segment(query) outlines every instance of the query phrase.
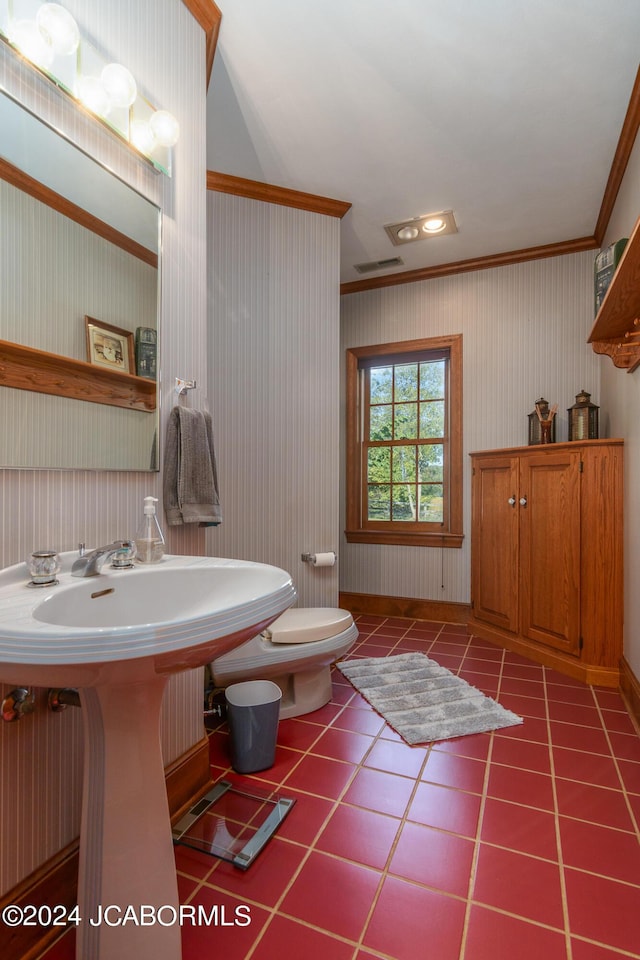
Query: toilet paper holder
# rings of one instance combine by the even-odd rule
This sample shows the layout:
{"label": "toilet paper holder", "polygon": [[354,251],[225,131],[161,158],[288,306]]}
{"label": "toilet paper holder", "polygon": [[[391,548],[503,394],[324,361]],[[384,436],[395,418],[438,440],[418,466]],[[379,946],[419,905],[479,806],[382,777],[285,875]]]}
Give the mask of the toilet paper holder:
{"label": "toilet paper holder", "polygon": [[324,566],[328,565],[333,566],[337,560],[337,555],[333,550],[326,553],[305,553],[301,554],[301,561],[309,563],[313,566],[319,565]]}

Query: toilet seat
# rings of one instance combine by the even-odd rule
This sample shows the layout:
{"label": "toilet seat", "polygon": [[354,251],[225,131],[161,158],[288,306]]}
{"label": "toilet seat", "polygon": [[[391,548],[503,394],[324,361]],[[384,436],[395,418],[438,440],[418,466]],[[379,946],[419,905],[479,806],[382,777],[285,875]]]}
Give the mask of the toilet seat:
{"label": "toilet seat", "polygon": [[211,663],[211,673],[215,686],[225,687],[232,683],[252,679],[271,679],[279,685],[283,693],[280,709],[280,718],[294,717],[318,709],[330,700],[332,694],[331,665],[346,655],[356,642],[359,633],[350,613],[335,608],[298,608],[285,611],[267,630],[219,657]]}
{"label": "toilet seat", "polygon": [[333,608],[289,608],[266,629],[260,635],[273,643],[281,643],[285,644],[315,642],[333,637],[347,629],[353,622],[351,614],[347,611]]}

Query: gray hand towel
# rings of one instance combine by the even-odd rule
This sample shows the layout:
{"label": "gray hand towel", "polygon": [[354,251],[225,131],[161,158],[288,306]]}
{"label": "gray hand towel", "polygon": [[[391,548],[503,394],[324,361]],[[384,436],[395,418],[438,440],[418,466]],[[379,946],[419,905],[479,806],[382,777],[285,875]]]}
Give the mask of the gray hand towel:
{"label": "gray hand towel", "polygon": [[216,460],[214,451],[211,415],[185,407],[175,406],[170,414],[167,431],[164,466],[164,504],[168,525],[177,525],[189,523],[218,524],[223,520],[219,500]]}

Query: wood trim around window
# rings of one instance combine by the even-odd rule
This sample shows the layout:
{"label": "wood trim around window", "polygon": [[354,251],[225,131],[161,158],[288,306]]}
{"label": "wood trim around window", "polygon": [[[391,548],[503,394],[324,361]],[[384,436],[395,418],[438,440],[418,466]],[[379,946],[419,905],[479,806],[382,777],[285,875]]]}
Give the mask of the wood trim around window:
{"label": "wood trim around window", "polygon": [[[346,416],[347,420],[346,463],[346,540],[351,543],[370,543],[411,546],[461,547],[463,538],[462,513],[463,464],[462,449],[462,334],[346,349]],[[449,511],[449,525],[439,530],[411,533],[401,529],[385,531],[363,529],[361,518],[362,462],[361,440],[359,434],[359,360],[373,356],[381,357],[419,351],[433,351],[441,349],[449,350],[449,446],[450,466],[448,495]]]}

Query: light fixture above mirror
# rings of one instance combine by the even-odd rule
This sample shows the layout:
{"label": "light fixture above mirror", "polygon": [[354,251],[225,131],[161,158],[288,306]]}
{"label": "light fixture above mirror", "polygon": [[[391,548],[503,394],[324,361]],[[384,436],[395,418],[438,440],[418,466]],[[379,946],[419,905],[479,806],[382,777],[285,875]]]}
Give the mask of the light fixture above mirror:
{"label": "light fixture above mirror", "polygon": [[72,15],[59,3],[36,0],[0,0],[0,37],[41,73],[114,132],[157,169],[171,176],[171,149],[179,138],[179,122],[167,111],[157,109],[140,94],[134,76],[125,66],[106,59],[85,39]]}

